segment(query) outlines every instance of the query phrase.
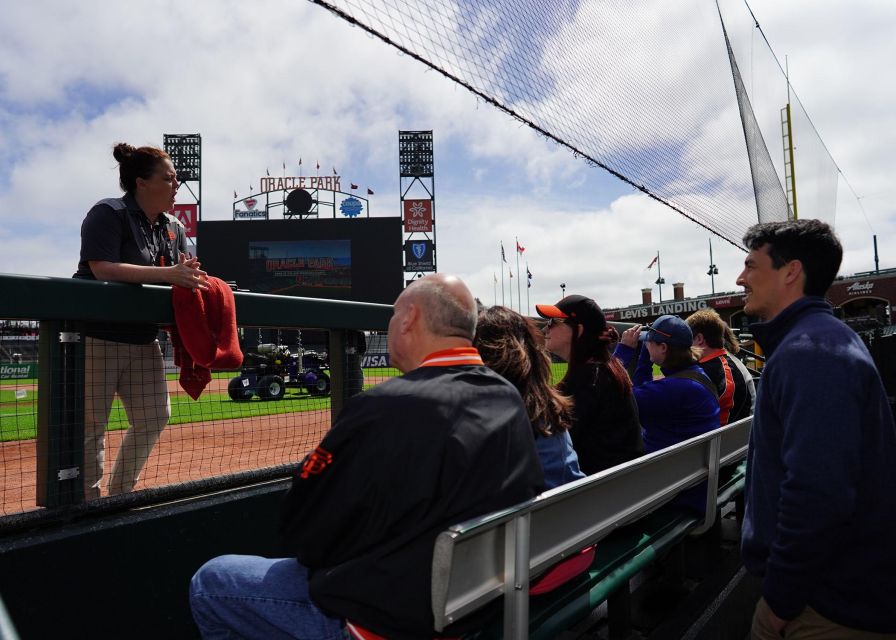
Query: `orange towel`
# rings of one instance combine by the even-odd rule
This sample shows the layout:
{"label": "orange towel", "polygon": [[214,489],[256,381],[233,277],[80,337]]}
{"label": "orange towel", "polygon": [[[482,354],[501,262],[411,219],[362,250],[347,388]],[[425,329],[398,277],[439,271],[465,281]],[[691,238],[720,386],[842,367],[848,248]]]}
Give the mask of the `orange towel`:
{"label": "orange towel", "polygon": [[172,302],[176,325],[170,329],[174,351],[175,364],[180,367],[180,385],[193,399],[197,399],[211,380],[211,369],[235,369],[241,366],[243,358],[238,342],[234,296],[229,286],[218,278],[208,277],[208,289],[190,289],[177,286],[172,286]]}

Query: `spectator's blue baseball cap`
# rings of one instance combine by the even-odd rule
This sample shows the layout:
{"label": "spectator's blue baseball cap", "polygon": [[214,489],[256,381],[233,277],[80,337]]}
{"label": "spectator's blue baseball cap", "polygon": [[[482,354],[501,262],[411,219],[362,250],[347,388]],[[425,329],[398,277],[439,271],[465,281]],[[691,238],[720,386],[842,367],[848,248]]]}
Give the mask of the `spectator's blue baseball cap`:
{"label": "spectator's blue baseball cap", "polygon": [[685,320],[673,315],[663,315],[658,318],[652,323],[643,327],[642,332],[639,337],[639,341],[649,341],[657,343],[664,343],[675,346],[683,346],[690,347],[693,342],[693,335],[691,330]]}

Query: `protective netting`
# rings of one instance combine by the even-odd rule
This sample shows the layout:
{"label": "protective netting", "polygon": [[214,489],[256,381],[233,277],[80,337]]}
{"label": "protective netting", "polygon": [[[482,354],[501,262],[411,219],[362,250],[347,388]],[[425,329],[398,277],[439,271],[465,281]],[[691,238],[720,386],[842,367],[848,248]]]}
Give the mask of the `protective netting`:
{"label": "protective netting", "polygon": [[[739,0],[719,3],[727,37],[742,80],[742,86],[738,90],[738,98],[748,97],[753,119],[752,125],[765,141],[770,161],[783,189],[788,190],[784,165],[786,154],[783,138],[782,110],[789,103],[791,108],[790,121],[793,146],[797,210],[797,217],[821,219],[833,224],[835,219],[839,170],[792,86],[788,89],[788,79],[780,59],[775,55],[747,4]],[[760,220],[782,219],[778,213],[778,203],[765,212],[760,200]],[[767,175],[772,169],[765,166],[760,169]]]}
{"label": "protective netting", "polygon": [[[40,508],[53,502],[48,496],[58,485],[51,467],[55,459],[65,460],[64,469],[77,468],[76,481],[84,483],[84,499],[96,507],[109,502],[141,504],[176,493],[199,493],[197,482],[208,490],[238,477],[258,481],[284,476],[316,446],[331,426],[332,384],[347,398],[399,374],[389,365],[386,335],[372,334],[369,345],[362,331],[346,331],[344,360],[337,374],[331,368],[327,332],[289,327],[239,327],[244,361],[239,371],[217,371],[195,400],[180,385],[171,342],[164,331],[143,345],[84,337],[83,405],[77,414],[84,419],[66,420],[51,381],[39,382],[39,372],[50,369],[53,381],[78,374],[59,362],[38,359],[38,322],[0,320],[0,497],[0,528],[19,526],[22,514],[41,517]],[[118,337],[124,340],[138,336],[128,325],[117,325]],[[38,406],[43,402],[44,425],[53,420],[52,430],[40,425]],[[63,432],[73,433],[71,440],[64,440]]]}
{"label": "protective netting", "polygon": [[790,205],[761,132],[747,93],[726,30],[725,39],[743,126],[753,181],[759,222],[769,222],[779,220],[786,220],[793,217],[790,213]]}
{"label": "protective netting", "polygon": [[[780,111],[787,101],[787,83],[780,69],[753,68],[753,37],[741,51],[740,41],[732,38],[734,58],[748,61],[750,82],[741,82],[742,106],[757,111],[745,129],[753,157],[761,145],[766,148],[761,168],[755,161],[753,179],[719,17],[736,22],[740,31],[757,29],[747,7],[738,0],[725,0],[719,8],[707,0],[675,3],[583,2],[572,0],[483,0],[473,3],[459,0],[312,0],[443,74],[552,139],[738,246],[744,230],[756,221],[786,218],[779,207],[784,179]],[[800,198],[815,217],[834,206],[830,185],[836,190],[837,170],[798,101],[791,97],[794,115],[793,136],[800,150],[796,162]],[[761,35],[762,62],[776,60]],[[758,214],[753,182],[761,184]]]}

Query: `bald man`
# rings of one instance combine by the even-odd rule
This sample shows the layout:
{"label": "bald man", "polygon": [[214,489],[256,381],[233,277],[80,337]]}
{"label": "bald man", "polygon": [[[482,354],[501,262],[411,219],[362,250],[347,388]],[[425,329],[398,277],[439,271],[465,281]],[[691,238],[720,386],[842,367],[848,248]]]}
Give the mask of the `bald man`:
{"label": "bald man", "polygon": [[461,280],[450,275],[434,274],[415,281],[397,299],[389,326],[390,360],[403,374],[350,399],[330,431],[297,471],[286,501],[281,530],[292,558],[275,560],[245,556],[225,556],[211,560],[196,573],[191,584],[191,607],[203,637],[288,638],[342,638],[346,624],[357,638],[373,632],[386,637],[435,637],[430,599],[432,551],[436,535],[450,525],[527,500],[540,492],[543,480],[526,412],[516,388],[486,367],[472,344],[477,316],[474,298]]}

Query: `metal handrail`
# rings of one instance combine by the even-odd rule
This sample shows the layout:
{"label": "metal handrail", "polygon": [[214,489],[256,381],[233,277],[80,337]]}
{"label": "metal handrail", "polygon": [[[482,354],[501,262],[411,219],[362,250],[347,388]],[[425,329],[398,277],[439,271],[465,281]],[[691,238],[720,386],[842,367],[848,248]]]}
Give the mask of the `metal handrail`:
{"label": "metal handrail", "polygon": [[[170,326],[174,321],[170,287],[12,274],[0,274],[0,319],[56,320],[128,323],[154,323]],[[289,326],[325,329],[386,330],[392,311],[392,305],[262,294],[236,291],[234,295],[236,304],[237,324],[266,327]]]}

